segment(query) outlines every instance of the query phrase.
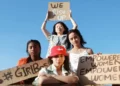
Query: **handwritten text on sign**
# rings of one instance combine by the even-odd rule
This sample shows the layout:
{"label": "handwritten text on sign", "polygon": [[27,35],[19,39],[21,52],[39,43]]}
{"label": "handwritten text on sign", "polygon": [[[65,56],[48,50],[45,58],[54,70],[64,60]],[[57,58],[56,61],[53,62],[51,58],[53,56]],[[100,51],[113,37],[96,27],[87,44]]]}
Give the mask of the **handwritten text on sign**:
{"label": "handwritten text on sign", "polygon": [[78,71],[77,73],[80,79],[83,83],[84,84],[120,84],[120,54],[116,54],[110,55],[111,54],[107,55],[98,55],[84,56],[80,57],[79,62]]}
{"label": "handwritten text on sign", "polygon": [[0,71],[0,86],[4,86],[18,82],[29,78],[37,76],[37,75],[39,71],[42,67],[48,66],[48,61],[49,60],[46,59],[42,60],[34,62],[29,63],[25,65],[19,66],[12,68],[6,70]]}
{"label": "handwritten text on sign", "polygon": [[50,8],[48,8],[49,12],[49,20],[69,20],[70,7],[70,3],[68,2],[50,2],[48,7]]}

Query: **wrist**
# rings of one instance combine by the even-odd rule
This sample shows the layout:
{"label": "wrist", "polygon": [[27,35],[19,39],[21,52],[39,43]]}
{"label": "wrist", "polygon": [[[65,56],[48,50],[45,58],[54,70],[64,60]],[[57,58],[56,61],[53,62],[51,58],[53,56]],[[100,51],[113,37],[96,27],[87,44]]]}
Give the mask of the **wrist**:
{"label": "wrist", "polygon": [[72,17],[70,17],[70,20],[72,20]]}
{"label": "wrist", "polygon": [[47,22],[47,20],[43,21],[46,22]]}

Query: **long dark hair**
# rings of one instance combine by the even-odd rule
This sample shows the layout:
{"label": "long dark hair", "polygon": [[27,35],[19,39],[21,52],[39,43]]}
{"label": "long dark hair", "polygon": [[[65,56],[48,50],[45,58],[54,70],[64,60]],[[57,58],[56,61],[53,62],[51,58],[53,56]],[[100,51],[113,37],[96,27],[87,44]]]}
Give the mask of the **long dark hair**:
{"label": "long dark hair", "polygon": [[[69,35],[69,34],[74,33],[78,35],[80,39],[80,44],[83,48],[85,43],[86,44],[88,42],[85,42],[79,30],[77,29],[73,29],[69,31],[67,35],[67,40],[69,40]],[[71,41],[69,41],[69,42],[70,42]],[[73,45],[72,46],[73,48]]]}
{"label": "long dark hair", "polygon": [[[69,60],[69,56],[65,56],[64,58],[65,58],[64,62],[63,65],[64,63],[64,68],[65,70],[70,71]],[[51,58],[55,58],[53,57],[49,58],[48,59],[49,63],[52,64],[53,62]]]}
{"label": "long dark hair", "polygon": [[[39,56],[40,58],[41,56],[41,45],[39,41],[37,40],[32,40],[32,39],[28,41],[27,44],[26,51],[29,55],[28,51],[28,46],[30,43],[34,43],[38,45],[40,49]],[[30,57],[31,56],[29,56],[29,57]]]}
{"label": "long dark hair", "polygon": [[[57,34],[55,31],[55,27],[59,22],[62,26],[63,24],[64,30],[63,34],[68,34],[69,29],[68,28],[65,23],[64,23],[60,21],[58,22],[55,24],[54,23],[53,30],[52,34],[54,35],[58,35]],[[68,39],[65,41],[67,44],[66,46],[67,50],[70,49],[70,43]]]}

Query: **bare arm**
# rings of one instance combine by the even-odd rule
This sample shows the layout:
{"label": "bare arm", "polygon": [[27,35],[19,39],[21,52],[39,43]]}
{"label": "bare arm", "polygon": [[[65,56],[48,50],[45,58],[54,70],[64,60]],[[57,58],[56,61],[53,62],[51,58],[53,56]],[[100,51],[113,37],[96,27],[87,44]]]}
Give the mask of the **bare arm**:
{"label": "bare arm", "polygon": [[77,29],[78,27],[76,23],[72,17],[71,10],[70,11],[70,16],[69,14],[70,18],[71,22],[72,22],[73,28],[71,29]]}
{"label": "bare arm", "polygon": [[78,78],[77,76],[61,76],[57,75],[59,76],[54,76],[54,78],[65,83],[69,83],[67,84],[72,83],[77,83],[79,79]]}
{"label": "bare arm", "polygon": [[74,84],[72,83],[77,83],[79,79],[78,78],[76,75],[63,76],[59,75],[43,74],[39,74],[39,83],[42,84],[54,84],[52,83],[56,84],[63,83],[72,84],[70,83]]}
{"label": "bare arm", "polygon": [[56,79],[51,76],[40,76],[39,81],[39,83],[40,85],[45,84],[60,84],[62,82]]}
{"label": "bare arm", "polygon": [[42,25],[41,28],[42,31],[46,38],[50,35],[50,34],[46,28],[46,24],[48,19],[49,13],[50,12],[47,12],[45,20],[44,20]]}

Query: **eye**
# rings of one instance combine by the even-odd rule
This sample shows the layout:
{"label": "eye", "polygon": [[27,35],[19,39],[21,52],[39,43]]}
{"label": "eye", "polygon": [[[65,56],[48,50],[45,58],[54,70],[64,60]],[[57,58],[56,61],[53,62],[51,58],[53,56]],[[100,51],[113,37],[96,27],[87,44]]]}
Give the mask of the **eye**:
{"label": "eye", "polygon": [[70,40],[73,40],[73,38],[70,38]]}
{"label": "eye", "polygon": [[29,46],[29,49],[32,49],[32,46]]}

